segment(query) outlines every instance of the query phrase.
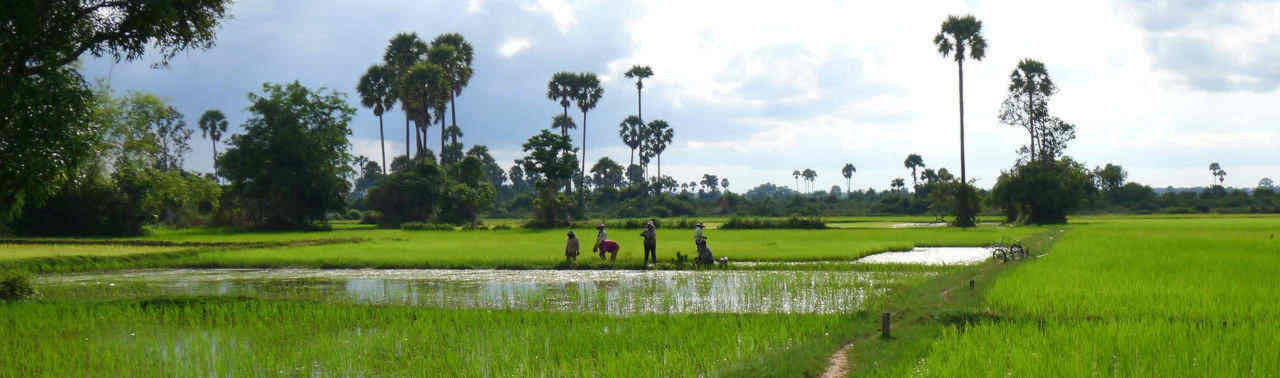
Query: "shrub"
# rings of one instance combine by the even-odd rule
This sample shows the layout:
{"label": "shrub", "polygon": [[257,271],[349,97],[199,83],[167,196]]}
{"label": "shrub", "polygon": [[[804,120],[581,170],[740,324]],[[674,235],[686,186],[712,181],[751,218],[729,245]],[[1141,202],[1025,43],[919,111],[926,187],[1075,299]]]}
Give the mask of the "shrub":
{"label": "shrub", "polygon": [[491,227],[489,228],[492,230],[509,230],[513,229],[510,225],[506,224],[499,224]]}
{"label": "shrub", "polygon": [[29,202],[19,218],[10,225],[16,234],[27,236],[134,236],[143,234],[143,224],[155,216],[147,213],[139,198],[128,195],[117,186],[106,182],[86,182],[64,188],[39,206],[33,202]]}
{"label": "shrub", "polygon": [[357,210],[350,210],[346,215],[346,219],[349,220],[358,220],[362,219],[362,214]]}
{"label": "shrub", "polygon": [[29,278],[26,274],[15,272],[0,273],[0,301],[13,301],[25,299],[31,297],[35,292]]}
{"label": "shrub", "polygon": [[364,224],[371,225],[379,224],[382,218],[381,213],[375,210],[370,210],[365,212],[360,219],[360,224]]}
{"label": "shrub", "polygon": [[809,217],[794,216],[784,219],[753,218],[737,217],[733,217],[719,227],[721,229],[826,229],[825,222],[819,217]]}
{"label": "shrub", "polygon": [[403,230],[416,231],[453,231],[454,229],[453,225],[421,222],[408,222],[400,224],[400,228]]}
{"label": "shrub", "polygon": [[1001,174],[992,192],[993,201],[1003,209],[1009,222],[1021,224],[1026,223],[1038,224],[1065,223],[1067,213],[1083,204],[1086,199],[1095,194],[1096,189],[1093,185],[1089,171],[1082,165],[1068,158],[1055,161],[1037,161],[1016,166],[1011,170]]}

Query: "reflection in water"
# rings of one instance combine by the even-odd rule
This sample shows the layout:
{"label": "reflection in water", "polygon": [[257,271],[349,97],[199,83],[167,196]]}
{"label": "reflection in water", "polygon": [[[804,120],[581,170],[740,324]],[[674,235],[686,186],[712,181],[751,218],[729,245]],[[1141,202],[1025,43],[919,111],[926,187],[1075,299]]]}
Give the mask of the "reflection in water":
{"label": "reflection in water", "polygon": [[390,304],[453,308],[485,308],[584,311],[614,314],[730,312],[741,313],[828,313],[856,311],[883,298],[889,288],[909,284],[928,276],[924,273],[866,272],[732,271],[505,270],[388,270],[250,269],[176,269],[40,276],[36,281],[38,290],[48,299],[101,300],[187,295],[247,296],[268,299],[293,299],[366,304]]}
{"label": "reflection in water", "polygon": [[911,264],[944,265],[973,264],[979,263],[991,257],[991,251],[983,247],[919,247],[905,252],[888,252],[871,255],[855,261],[861,263],[888,263]]}

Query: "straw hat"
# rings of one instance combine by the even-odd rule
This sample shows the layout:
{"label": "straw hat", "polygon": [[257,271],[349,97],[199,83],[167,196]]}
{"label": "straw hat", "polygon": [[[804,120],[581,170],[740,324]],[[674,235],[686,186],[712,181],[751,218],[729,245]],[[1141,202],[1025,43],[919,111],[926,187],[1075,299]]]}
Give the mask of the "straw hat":
{"label": "straw hat", "polygon": [[694,225],[699,228],[704,228],[704,224],[702,222],[698,222]]}
{"label": "straw hat", "polygon": [[601,229],[605,227],[605,224],[603,223],[599,223],[596,227],[597,229]]}

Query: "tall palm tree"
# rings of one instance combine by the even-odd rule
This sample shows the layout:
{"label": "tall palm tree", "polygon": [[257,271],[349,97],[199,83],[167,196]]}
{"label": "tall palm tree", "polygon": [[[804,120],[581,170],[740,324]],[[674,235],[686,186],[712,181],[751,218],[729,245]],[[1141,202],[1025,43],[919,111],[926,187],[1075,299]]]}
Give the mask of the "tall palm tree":
{"label": "tall palm tree", "polygon": [[913,187],[918,185],[917,178],[917,168],[921,168],[925,167],[925,163],[923,161],[921,156],[917,154],[910,154],[904,161],[904,166],[912,171],[911,176],[913,180]]}
{"label": "tall palm tree", "polygon": [[410,155],[412,142],[409,132],[409,123],[411,119],[421,118],[421,114],[414,114],[422,112],[426,109],[419,110],[415,105],[409,104],[414,101],[406,99],[405,93],[411,89],[403,80],[408,74],[410,69],[421,60],[421,56],[428,50],[427,44],[418,37],[416,33],[399,33],[390,40],[388,45],[384,52],[384,64],[391,72],[394,79],[394,100],[401,102],[401,109],[406,113],[405,124],[406,157]]}
{"label": "tall palm tree", "polygon": [[635,65],[624,74],[624,76],[629,79],[633,78],[636,79],[637,97],[637,116],[643,121],[642,112],[642,106],[641,102],[643,85],[643,80],[654,75],[652,69],[648,66]]}
{"label": "tall palm tree", "polygon": [[816,179],[817,175],[816,171],[807,168],[802,172],[802,176],[808,184],[807,189],[808,192],[812,192],[812,188],[813,184]]}
{"label": "tall palm tree", "polygon": [[203,136],[210,139],[212,146],[215,178],[217,175],[217,169],[216,165],[217,153],[216,144],[225,132],[228,126],[228,122],[224,114],[218,110],[207,110],[199,119],[198,124]]}
{"label": "tall palm tree", "polygon": [[558,128],[562,131],[562,135],[567,135],[567,130],[577,128],[572,118],[562,114],[563,115],[557,115],[553,117],[552,129]]}
{"label": "tall palm tree", "polygon": [[851,183],[853,174],[857,171],[854,165],[850,163],[846,163],[842,169],[842,174],[847,180],[847,187],[846,192],[851,194]]}
{"label": "tall palm tree", "polygon": [[[567,109],[572,104],[571,99],[577,98],[578,86],[578,75],[570,72],[560,72],[553,74],[552,78],[548,83],[547,98],[553,101],[558,101],[563,108],[563,115],[567,118]],[[567,129],[562,129],[562,136],[567,136]]]}
{"label": "tall palm tree", "polygon": [[[1225,172],[1220,175],[1220,172],[1223,172],[1221,166],[1218,162],[1212,162],[1209,166],[1210,171],[1212,176],[1216,179],[1221,182],[1221,176],[1225,176]],[[1215,180],[1211,180],[1210,188],[1214,185],[1211,183]]]}
{"label": "tall palm tree", "polygon": [[382,156],[382,171],[385,176],[387,170],[383,121],[383,114],[395,106],[394,79],[390,70],[385,65],[374,65],[369,67],[365,74],[360,77],[357,88],[363,106],[372,109],[374,113],[379,119],[379,131]]}
{"label": "tall palm tree", "polygon": [[441,136],[440,141],[440,163],[450,163],[446,157],[446,143],[448,139],[449,127],[445,125],[446,113],[450,107],[453,91],[453,74],[449,71],[461,64],[458,60],[459,54],[453,45],[444,43],[434,43],[430,45],[427,55],[427,60],[433,64],[439,66],[444,73],[445,85],[448,89],[444,96],[433,98],[431,110],[435,112],[436,121],[439,123]]}
{"label": "tall palm tree", "polygon": [[[415,110],[411,112],[416,115],[414,122],[418,126],[419,154],[425,153],[426,130],[431,124],[431,110],[438,109],[442,99],[447,99],[447,94],[450,89],[444,70],[440,66],[427,62],[420,62],[412,67],[401,83],[406,89],[402,94],[406,105]],[[437,112],[438,117],[442,116],[441,112]]]}
{"label": "tall palm tree", "polygon": [[653,120],[648,125],[648,136],[647,141],[650,149],[657,158],[657,177],[661,178],[661,155],[673,140],[674,132],[667,122],[662,120]]}
{"label": "tall palm tree", "polygon": [[970,14],[962,17],[951,15],[941,24],[941,31],[934,37],[934,43],[937,47],[937,51],[944,57],[954,57],[958,68],[959,85],[961,166],[961,181],[967,184],[964,141],[964,103],[963,66],[966,59],[981,61],[984,57],[987,44],[981,32],[982,23]]}
{"label": "tall palm tree", "polygon": [[801,190],[799,186],[799,180],[801,176],[802,178],[802,172],[799,170],[793,170],[792,176],[795,181],[796,186],[795,184],[796,190],[797,192],[801,192]]}
{"label": "tall palm tree", "polygon": [[631,149],[631,158],[629,166],[635,164],[635,155],[636,149],[640,147],[643,142],[642,135],[642,130],[645,125],[638,116],[629,116],[619,124],[619,135],[625,145]]}
{"label": "tall palm tree", "polygon": [[[467,86],[474,73],[472,66],[474,55],[474,49],[459,33],[447,33],[437,36],[432,42],[432,46],[451,46],[453,54],[441,64],[445,70],[452,89],[449,96],[449,106],[452,126],[457,128],[455,98],[461,94],[463,88]],[[461,136],[461,132],[455,132],[451,143],[457,143],[456,137]]]}
{"label": "tall palm tree", "polygon": [[587,160],[586,150],[587,116],[588,111],[594,108],[602,97],[604,91],[597,76],[593,73],[581,73],[578,78],[575,100],[578,107],[583,112],[582,139],[582,171],[585,172],[585,163]]}

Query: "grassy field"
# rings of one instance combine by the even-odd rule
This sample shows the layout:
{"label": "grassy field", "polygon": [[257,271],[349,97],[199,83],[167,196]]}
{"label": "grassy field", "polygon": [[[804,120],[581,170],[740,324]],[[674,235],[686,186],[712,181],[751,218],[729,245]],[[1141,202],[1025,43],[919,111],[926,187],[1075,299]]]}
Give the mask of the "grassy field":
{"label": "grassy field", "polygon": [[383,375],[492,376],[634,376],[706,376],[770,350],[778,350],[828,337],[850,323],[843,315],[736,315],[732,314],[611,316],[585,314],[468,310],[439,310],[403,307],[350,306],[246,300],[168,299],[151,301],[100,304],[30,303],[0,305],[0,324],[10,325],[0,343],[0,376],[116,376],[317,376],[349,376],[377,372]]}
{"label": "grassy field", "polygon": [[[563,231],[496,230],[492,231],[378,231],[384,238],[356,244],[338,244],[293,248],[273,248],[234,250],[201,254],[176,261],[173,265],[195,267],[312,267],[443,268],[520,268],[555,267],[564,263],[563,248],[565,237]],[[826,261],[851,260],[873,253],[894,250],[908,250],[917,245],[953,245],[964,246],[985,245],[1005,238],[1012,239],[1038,232],[1040,228],[983,227],[969,230],[945,229],[772,230],[710,230],[705,233],[716,256],[726,256],[735,261]],[[695,255],[691,232],[683,230],[664,230],[659,232],[659,258],[665,261],[674,259],[676,253]],[[609,237],[622,245],[616,266],[640,266],[643,260],[639,233],[628,230],[614,230]],[[585,254],[579,258],[579,264],[588,267],[608,266],[597,256]],[[587,253],[593,232],[578,229]]]}
{"label": "grassy field", "polygon": [[174,252],[184,249],[184,247],[170,246],[145,246],[111,245],[56,244],[0,244],[0,262],[25,259],[76,256],[120,256],[144,254]]}
{"label": "grassy field", "polygon": [[1086,375],[1137,376],[1265,376],[1280,371],[1280,356],[1274,350],[1280,343],[1280,290],[1275,277],[1280,277],[1280,240],[1271,236],[1280,231],[1280,217],[1191,218],[1160,217],[1148,218],[1085,217],[1046,256],[1005,273],[986,293],[983,313],[970,324],[948,328],[917,358],[907,358],[880,372],[882,376],[1069,376]]}

